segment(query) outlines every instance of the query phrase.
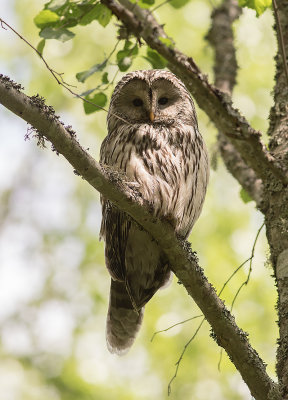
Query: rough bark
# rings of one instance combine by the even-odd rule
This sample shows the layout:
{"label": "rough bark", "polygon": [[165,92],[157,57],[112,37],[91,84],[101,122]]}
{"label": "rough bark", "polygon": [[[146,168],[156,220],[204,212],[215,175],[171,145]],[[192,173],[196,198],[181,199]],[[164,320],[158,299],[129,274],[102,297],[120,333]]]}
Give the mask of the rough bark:
{"label": "rough bark", "polygon": [[[219,7],[214,10],[211,17],[212,21],[211,27],[206,37],[214,49],[215,55],[214,68],[215,86],[222,91],[231,95],[236,82],[238,66],[236,56],[236,52],[234,44],[234,38],[232,24],[241,15],[242,11],[236,0],[225,0]],[[221,132],[218,133],[218,146],[223,160],[228,170],[246,191],[255,202],[259,209],[263,209],[265,205],[263,204],[262,191],[263,189],[262,180],[257,177],[253,169],[249,168],[228,138]]]}
{"label": "rough bark", "polygon": [[234,318],[226,308],[205,276],[187,242],[183,242],[177,239],[172,228],[168,222],[156,220],[149,211],[149,205],[145,205],[139,195],[131,186],[112,171],[103,168],[80,146],[71,127],[65,127],[56,116],[52,108],[45,105],[44,101],[37,96],[29,97],[20,91],[20,87],[12,82],[6,77],[0,76],[0,103],[34,127],[34,133],[39,139],[46,138],[52,143],[54,150],[63,155],[83,178],[120,208],[129,214],[155,238],[166,253],[170,262],[173,267],[173,271],[200,308],[213,329],[213,335],[218,344],[223,347],[247,384],[254,398],[258,400],[271,399],[280,400],[277,386],[266,373],[265,366],[258,354],[250,345],[246,334],[236,324]]}
{"label": "rough bark", "polygon": [[[244,189],[255,199],[258,206],[264,214],[266,223],[268,240],[270,247],[272,264],[274,268],[279,297],[278,302],[279,328],[280,335],[277,359],[277,373],[281,386],[283,399],[288,399],[288,271],[288,248],[287,244],[288,220],[287,206],[288,202],[288,194],[285,185],[279,185],[272,180],[265,183],[264,187],[261,179],[257,179],[256,175],[244,162],[231,143],[220,132],[219,137],[219,145],[222,157],[228,169],[239,182]],[[287,3],[279,2],[278,12],[280,19],[282,38],[279,32],[279,26],[275,23],[275,28],[278,32],[278,52],[276,56],[276,70],[274,96],[275,103],[270,113],[270,122],[269,133],[271,137],[269,147],[275,158],[284,171],[287,170],[288,130],[288,108],[287,104],[288,94],[287,78],[281,50],[281,46],[288,43],[288,23],[287,19],[288,11]],[[216,86],[231,93],[236,80],[237,65],[233,43],[233,33],[231,24],[235,15],[233,0],[225,0],[221,6],[215,10],[212,16],[212,26],[207,38],[215,49],[215,80]]]}
{"label": "rough bark", "polygon": [[[236,82],[238,66],[236,56],[236,52],[234,44],[234,37],[232,25],[235,20],[243,13],[236,0],[225,0],[220,6],[213,11],[211,18],[211,27],[206,38],[214,49],[215,54],[214,69],[215,86],[222,91],[231,95]],[[221,132],[218,133],[218,146],[223,160],[228,170],[246,191],[255,202],[258,208],[263,210],[265,206],[262,195],[263,187],[262,180],[257,177],[253,169],[248,167],[235,147],[227,137]]]}
{"label": "rough bark", "polygon": [[[271,260],[275,273],[276,282],[278,291],[278,312],[279,336],[277,356],[277,373],[282,392],[283,399],[288,399],[288,190],[286,185],[279,185],[272,181],[265,186],[265,198],[269,205],[265,217],[268,241],[270,246],[271,256]],[[283,60],[281,49],[281,45],[285,45],[286,55],[288,54],[288,2],[285,0],[277,0],[278,13],[284,42],[280,43],[279,27],[275,21],[274,29],[276,30],[278,41],[278,51],[276,57],[276,69],[274,93],[274,104],[270,113],[270,126],[268,132],[270,136],[270,145],[271,152],[281,166],[283,171],[287,171],[288,167],[288,90],[287,77],[285,73],[285,62],[287,67],[288,60]]]}
{"label": "rough bark", "polygon": [[214,49],[215,51],[214,72],[215,82],[215,86],[225,93],[231,94],[236,83],[237,72],[238,66],[236,58],[236,52],[234,44],[234,38],[232,24],[242,13],[242,9],[238,6],[238,2],[235,0],[225,0],[219,7],[214,10],[211,16],[212,22],[211,27],[206,37]]}

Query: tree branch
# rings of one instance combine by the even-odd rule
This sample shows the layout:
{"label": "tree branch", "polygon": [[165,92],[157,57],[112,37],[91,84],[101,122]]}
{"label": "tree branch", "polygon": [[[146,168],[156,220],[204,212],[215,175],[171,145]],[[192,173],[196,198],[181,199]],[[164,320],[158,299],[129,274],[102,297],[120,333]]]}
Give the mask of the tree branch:
{"label": "tree branch", "polygon": [[[214,10],[211,17],[212,21],[211,27],[206,37],[214,49],[215,53],[214,71],[215,77],[215,84],[218,89],[231,95],[235,85],[238,67],[236,56],[236,52],[234,44],[234,36],[232,26],[233,22],[241,15],[242,11],[236,0],[225,0],[219,7]],[[229,139],[219,132],[218,137],[218,144],[222,158],[228,170],[256,203],[257,207],[262,210],[265,209],[262,196],[263,188],[262,180],[257,177],[253,169],[248,167],[235,147],[231,143]]]}
{"label": "tree branch", "polygon": [[142,9],[136,4],[131,3],[129,0],[101,0],[122,22],[129,32],[133,33],[135,36],[143,38],[148,45],[164,57],[169,62],[168,67],[180,77],[194,97],[198,104],[207,114],[221,132],[230,139],[232,143],[248,166],[254,170],[258,178],[265,180],[271,180],[271,173],[278,180],[288,185],[288,174],[284,174],[276,159],[272,157],[263,144],[261,140],[261,133],[253,129],[245,119],[240,115],[239,111],[232,107],[231,98],[213,86],[208,82],[207,77],[203,75],[193,60],[174,48],[165,45],[159,38],[163,38],[167,37],[161,25],[159,25],[151,13],[147,10]]}
{"label": "tree branch", "polygon": [[287,58],[286,54],[285,43],[282,28],[278,11],[278,8],[276,0],[272,0],[273,7],[276,25],[276,29],[278,38],[279,50],[281,54],[283,64],[283,68],[285,73],[286,79],[286,84],[288,87],[288,71]]}
{"label": "tree branch", "polygon": [[271,399],[273,394],[275,400],[280,400],[277,386],[266,373],[263,362],[257,353],[250,345],[246,334],[236,325],[234,318],[226,308],[205,276],[190,248],[189,243],[176,239],[174,231],[168,222],[157,220],[149,211],[149,205],[145,205],[142,199],[129,183],[123,181],[116,172],[99,165],[79,144],[71,127],[66,127],[60,122],[53,109],[45,105],[44,101],[38,96],[29,97],[20,91],[20,87],[7,78],[0,75],[0,103],[33,126],[35,135],[49,140],[58,154],[62,154],[67,160],[86,181],[114,203],[117,207],[126,212],[154,237],[167,255],[173,271],[202,311],[213,330],[213,336],[219,345],[223,347],[247,384],[254,398],[258,400]]}
{"label": "tree branch", "polygon": [[235,0],[224,0],[222,4],[214,10],[211,16],[212,24],[206,38],[211,44],[215,51],[214,73],[215,77],[215,85],[218,89],[231,95],[232,92],[236,83],[236,79],[238,67],[234,42],[234,37],[232,27],[233,22],[241,16],[243,10],[238,6],[238,2]]}

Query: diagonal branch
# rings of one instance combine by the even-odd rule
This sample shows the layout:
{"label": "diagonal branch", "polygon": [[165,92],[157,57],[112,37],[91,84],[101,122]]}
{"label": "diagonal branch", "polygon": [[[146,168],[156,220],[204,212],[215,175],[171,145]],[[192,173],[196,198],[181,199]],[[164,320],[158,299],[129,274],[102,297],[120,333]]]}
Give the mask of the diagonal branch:
{"label": "diagonal branch", "polygon": [[[224,0],[222,4],[214,10],[211,17],[212,21],[211,27],[206,37],[214,49],[215,53],[214,71],[215,77],[215,84],[217,88],[231,95],[235,85],[238,67],[236,57],[236,52],[234,44],[234,36],[232,26],[233,22],[241,15],[242,11],[236,0]],[[253,169],[246,164],[238,151],[228,138],[219,131],[218,138],[218,143],[222,158],[228,170],[246,191],[255,202],[259,209],[264,210],[265,206],[263,202],[263,187],[262,180],[258,178]]]}
{"label": "diagonal branch", "polygon": [[155,238],[166,253],[170,263],[173,267],[173,271],[202,311],[213,330],[213,336],[219,345],[224,348],[247,384],[252,394],[256,400],[268,400],[272,394],[274,400],[280,400],[278,393],[278,388],[266,373],[265,366],[258,354],[250,345],[246,334],[236,324],[234,318],[226,308],[224,304],[217,296],[213,286],[209,283],[190,248],[189,243],[177,239],[173,230],[168,222],[157,220],[149,211],[149,205],[145,205],[141,198],[129,183],[125,182],[114,172],[98,164],[79,144],[71,127],[65,127],[56,116],[53,109],[45,105],[44,101],[38,96],[29,97],[20,91],[19,85],[12,82],[6,77],[0,76],[0,103],[33,126],[35,135],[50,141],[57,153],[62,154],[67,160],[87,182],[121,209],[129,214]]}
{"label": "diagonal branch", "polygon": [[183,81],[196,100],[198,104],[206,113],[214,123],[219,131],[229,138],[247,165],[253,169],[259,178],[270,181],[272,173],[278,181],[288,184],[288,176],[284,174],[277,162],[266,149],[261,140],[261,133],[253,129],[245,119],[240,115],[239,111],[232,107],[231,98],[209,83],[206,76],[202,74],[194,61],[173,47],[165,45],[159,38],[163,38],[167,37],[162,26],[157,22],[151,13],[147,10],[142,9],[136,4],[131,3],[129,0],[101,0],[125,26],[129,32],[140,38],[143,38],[148,45],[164,57],[168,62],[169,69],[176,73]]}

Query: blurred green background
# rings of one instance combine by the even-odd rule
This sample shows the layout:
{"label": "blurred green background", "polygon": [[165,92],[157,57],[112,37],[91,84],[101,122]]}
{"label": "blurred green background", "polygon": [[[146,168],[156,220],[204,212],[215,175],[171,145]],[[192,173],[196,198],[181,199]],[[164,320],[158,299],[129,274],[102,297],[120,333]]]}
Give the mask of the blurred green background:
{"label": "blurred green background", "polygon": [[[201,320],[196,319],[159,334],[150,342],[154,332],[201,313],[175,278],[169,287],[157,293],[146,307],[143,326],[131,351],[123,357],[112,355],[106,350],[105,325],[110,279],[104,264],[104,248],[98,237],[101,215],[98,193],[76,175],[66,161],[49,150],[38,149],[35,140],[23,141],[28,125],[0,105],[0,353],[0,374],[1,400],[50,400],[167,399],[167,385],[175,372],[175,365],[185,345],[193,335]],[[240,187],[227,171],[218,156],[216,169],[212,171],[207,197],[202,214],[189,239],[211,283],[219,290],[236,268],[250,256],[255,236],[263,221],[253,202],[244,204],[240,197]],[[0,71],[24,86],[26,94],[43,96],[65,123],[73,126],[82,145],[98,160],[100,144],[106,134],[106,113],[102,111],[86,116],[82,103],[58,85],[37,55],[22,41],[9,30],[0,29]],[[265,132],[268,126],[268,113],[272,103],[271,92],[273,86],[275,41],[271,11],[267,11],[258,19],[254,11],[246,9],[234,26],[239,67],[238,82],[233,96],[235,104],[254,127]],[[224,352],[219,370],[220,349],[210,336],[210,329],[206,321],[187,350],[172,386],[171,399],[216,400],[249,400],[252,396]],[[249,335],[252,344],[267,364],[268,371],[274,378],[275,346],[277,336],[275,307],[276,297],[265,234],[263,229],[257,243],[250,282],[241,290],[234,307],[236,321]],[[101,74],[95,74],[82,85],[75,78],[75,74],[100,62],[113,50],[117,28],[115,19],[105,29],[96,22],[84,27],[71,28],[76,34],[75,39],[64,43],[53,40],[47,42],[44,55],[51,68],[64,75],[64,79],[79,93],[98,85]],[[168,3],[154,12],[178,48],[193,58],[213,82],[213,52],[204,38],[210,26],[210,15],[217,2],[190,0],[185,7],[175,11]],[[35,0],[15,0],[1,3],[1,17],[35,46],[40,40],[33,19],[46,2]],[[199,124],[213,160],[217,157],[216,130],[202,111],[198,109]],[[247,263],[228,284],[221,296],[229,307],[240,285],[245,281],[249,267]],[[130,70],[152,68],[143,57],[144,47]],[[114,76],[117,67],[112,65],[109,69],[109,76]]]}

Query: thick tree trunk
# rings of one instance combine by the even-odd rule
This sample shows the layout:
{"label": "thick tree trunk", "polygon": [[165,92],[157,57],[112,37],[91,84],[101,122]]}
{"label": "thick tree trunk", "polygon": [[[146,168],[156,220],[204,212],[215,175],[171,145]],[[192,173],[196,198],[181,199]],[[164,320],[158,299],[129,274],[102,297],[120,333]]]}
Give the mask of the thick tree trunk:
{"label": "thick tree trunk", "polygon": [[[267,232],[267,236],[271,253],[271,260],[275,275],[278,292],[279,340],[279,345],[277,353],[277,373],[282,393],[284,399],[288,399],[288,190],[287,185],[283,185],[272,181],[266,183],[264,193],[268,206],[265,218]],[[287,173],[288,167],[288,91],[287,64],[288,60],[283,60],[283,48],[281,52],[281,46],[284,47],[286,55],[288,55],[288,4],[287,0],[277,0],[277,5],[274,1],[274,16],[278,10],[279,21],[274,25],[277,31],[278,47],[278,52],[276,56],[276,69],[274,95],[275,102],[270,114],[270,125],[269,129],[271,153],[274,155],[282,169]]]}

